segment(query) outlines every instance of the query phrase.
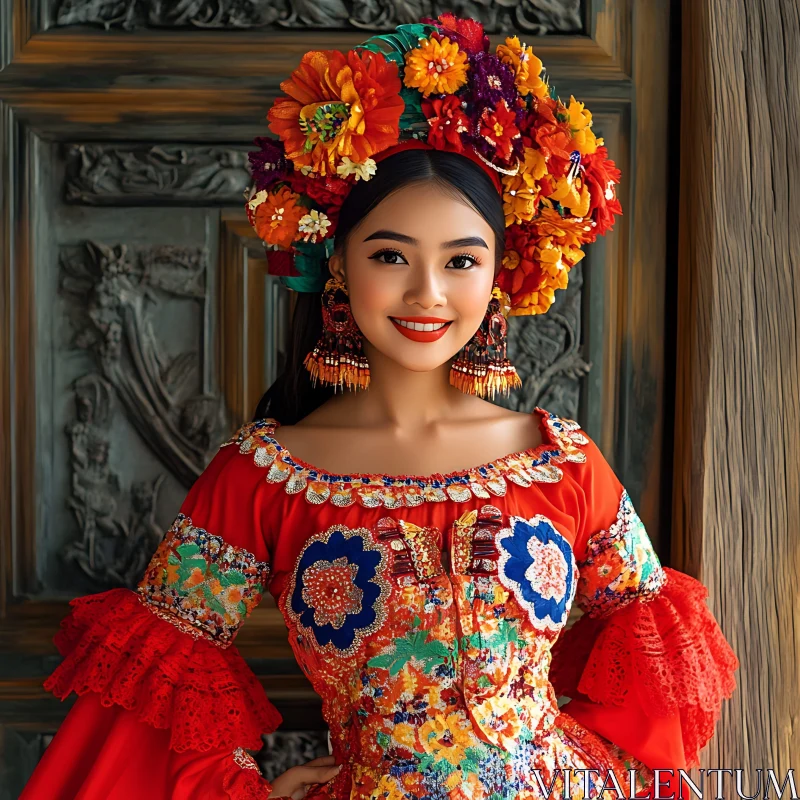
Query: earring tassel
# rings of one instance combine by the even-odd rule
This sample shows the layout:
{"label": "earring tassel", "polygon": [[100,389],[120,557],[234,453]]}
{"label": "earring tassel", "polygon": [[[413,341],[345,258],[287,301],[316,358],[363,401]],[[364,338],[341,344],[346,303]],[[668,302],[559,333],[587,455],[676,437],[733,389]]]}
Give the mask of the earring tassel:
{"label": "earring tassel", "polygon": [[326,285],[322,299],[323,330],[313,349],[304,359],[304,366],[310,374],[313,387],[318,382],[334,386],[334,391],[344,388],[355,390],[368,388],[370,380],[370,372],[367,359],[362,350],[363,339],[350,310],[345,284],[331,278]]}
{"label": "earring tassel", "polygon": [[507,357],[507,324],[503,313],[502,292],[495,286],[481,326],[462,350],[452,365],[450,373],[450,384],[465,393],[493,399],[497,393],[508,394],[511,390],[521,388],[522,382],[514,366]]}

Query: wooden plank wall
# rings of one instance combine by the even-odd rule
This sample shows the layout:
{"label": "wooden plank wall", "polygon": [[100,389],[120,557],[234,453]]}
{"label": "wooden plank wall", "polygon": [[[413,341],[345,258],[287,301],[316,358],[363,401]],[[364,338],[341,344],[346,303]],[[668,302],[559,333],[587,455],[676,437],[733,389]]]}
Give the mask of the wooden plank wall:
{"label": "wooden plank wall", "polygon": [[800,764],[800,655],[798,581],[800,577],[800,177],[800,8],[797,0],[684,0],[682,10],[681,188],[678,307],[678,352],[673,565],[701,579],[710,588],[709,604],[741,661],[736,694],[726,706],[714,740],[705,752],[703,766],[745,769],[744,794],[755,794],[756,768],[774,768],[780,776]]}

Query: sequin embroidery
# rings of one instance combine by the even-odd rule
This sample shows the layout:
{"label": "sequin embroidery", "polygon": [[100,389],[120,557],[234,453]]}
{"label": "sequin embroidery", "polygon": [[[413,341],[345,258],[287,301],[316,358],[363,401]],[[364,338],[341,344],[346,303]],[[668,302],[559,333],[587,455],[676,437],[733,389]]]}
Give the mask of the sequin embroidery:
{"label": "sequin embroidery", "polygon": [[153,556],[137,590],[143,602],[160,616],[182,621],[220,645],[229,646],[240,626],[260,601],[269,576],[269,564],[258,561],[249,551],[229,545],[222,538],[194,525],[189,517],[179,514]]}
{"label": "sequin embroidery", "polygon": [[379,627],[386,618],[386,601],[390,588],[384,576],[388,555],[384,544],[373,541],[368,529],[350,529],[343,525],[334,525],[325,532],[311,537],[300,552],[288,591],[287,615],[295,622],[301,635],[312,637],[318,648],[328,653],[349,656],[354,654],[365,636]]}
{"label": "sequin embroidery", "polygon": [[580,571],[576,601],[581,609],[593,616],[600,617],[610,614],[637,598],[643,601],[654,599],[666,583],[667,577],[650,540],[645,527],[635,510],[627,491],[623,489],[616,519],[611,526],[592,535],[587,542],[587,556],[579,563]]}
{"label": "sequin embroidery", "polygon": [[267,469],[266,481],[283,484],[288,494],[303,494],[308,502],[314,505],[329,502],[341,508],[357,502],[366,508],[384,507],[388,509],[416,506],[425,502],[468,502],[474,497],[485,499],[506,494],[509,481],[525,488],[536,482],[555,483],[562,479],[563,473],[558,465],[564,462],[584,463],[587,455],[579,448],[589,442],[576,421],[564,418],[537,407],[535,412],[541,415],[550,441],[531,449],[518,452],[468,470],[429,476],[393,476],[374,474],[337,475],[326,472],[296,458],[273,437],[280,423],[271,417],[244,424],[234,436],[221,446],[237,445],[243,454],[252,453],[256,465]]}

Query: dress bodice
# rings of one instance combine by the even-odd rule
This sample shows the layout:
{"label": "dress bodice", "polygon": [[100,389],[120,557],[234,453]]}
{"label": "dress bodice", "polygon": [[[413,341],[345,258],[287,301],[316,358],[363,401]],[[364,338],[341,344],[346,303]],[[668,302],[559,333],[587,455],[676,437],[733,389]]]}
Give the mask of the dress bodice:
{"label": "dress bodice", "polygon": [[[561,714],[549,675],[552,647],[566,623],[580,580],[575,550],[579,521],[563,464],[584,465],[589,441],[575,423],[537,409],[545,441],[540,446],[461,472],[431,476],[332,475],[292,456],[275,438],[276,421],[265,420],[247,425],[229,442],[266,470],[265,480],[284,488],[268,533],[273,573],[269,586],[286,621],[296,659],[323,700],[323,713],[331,730],[334,753],[349,766],[337,780],[340,787],[352,785],[360,796],[437,797],[466,782],[474,798],[509,797],[536,783],[535,772],[549,785],[559,764],[588,770],[609,757],[596,737]],[[443,565],[442,550],[448,552],[449,570]]]}

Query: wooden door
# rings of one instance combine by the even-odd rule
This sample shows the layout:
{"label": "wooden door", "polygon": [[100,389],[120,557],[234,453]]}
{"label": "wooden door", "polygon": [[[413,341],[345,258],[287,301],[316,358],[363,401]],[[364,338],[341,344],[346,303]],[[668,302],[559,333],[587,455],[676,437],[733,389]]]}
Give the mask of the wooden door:
{"label": "wooden door", "polygon": [[[549,314],[512,322],[511,353],[525,380],[524,392],[510,404],[529,409],[537,404],[582,421],[624,480],[666,564],[668,543],[662,533],[670,500],[665,468],[665,420],[671,417],[664,338],[666,329],[670,10],[667,1],[593,0],[458,1],[448,7],[419,0],[195,0],[8,0],[0,11],[0,205],[0,423],[0,648],[0,799],[15,798],[68,708],[40,688],[58,660],[51,640],[71,596],[134,583],[162,532],[217,443],[249,414],[280,363],[289,299],[265,269],[264,257],[242,213],[247,151],[254,136],[267,134],[264,115],[279,86],[307,49],[347,48],[369,35],[444,9],[481,18],[493,34],[517,32],[535,47],[560,95],[585,100],[624,177],[619,193],[625,212],[614,233],[594,246]],[[288,722],[261,753],[267,777],[326,748],[318,706],[292,657],[278,612],[266,600],[242,631],[237,643]]]}

